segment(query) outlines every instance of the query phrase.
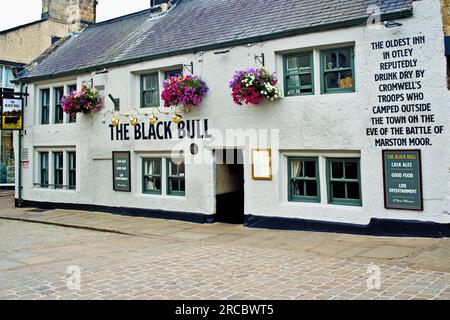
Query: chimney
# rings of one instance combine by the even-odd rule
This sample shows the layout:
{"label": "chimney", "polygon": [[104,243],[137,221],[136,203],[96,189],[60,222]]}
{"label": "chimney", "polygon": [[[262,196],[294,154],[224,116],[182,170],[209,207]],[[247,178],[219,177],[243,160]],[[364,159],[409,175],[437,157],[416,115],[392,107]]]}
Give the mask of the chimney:
{"label": "chimney", "polygon": [[47,19],[63,23],[68,24],[71,32],[79,31],[86,24],[96,23],[96,12],[97,0],[42,0],[42,19]]}

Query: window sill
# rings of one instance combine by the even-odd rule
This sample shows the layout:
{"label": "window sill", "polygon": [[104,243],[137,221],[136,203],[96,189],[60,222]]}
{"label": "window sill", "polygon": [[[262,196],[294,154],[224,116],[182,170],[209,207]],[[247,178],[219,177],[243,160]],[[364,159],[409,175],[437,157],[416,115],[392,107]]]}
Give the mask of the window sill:
{"label": "window sill", "polygon": [[140,194],[136,194],[135,196],[139,198],[150,198],[162,200],[169,200],[174,201],[172,200],[179,201],[185,201],[187,197],[183,196],[167,195],[163,195],[146,193],[142,193]]}

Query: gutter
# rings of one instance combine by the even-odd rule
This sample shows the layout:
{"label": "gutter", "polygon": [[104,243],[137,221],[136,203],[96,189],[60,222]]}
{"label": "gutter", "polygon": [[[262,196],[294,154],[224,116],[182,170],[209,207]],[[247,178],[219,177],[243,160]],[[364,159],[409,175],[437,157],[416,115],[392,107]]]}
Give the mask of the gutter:
{"label": "gutter", "polygon": [[[46,80],[76,75],[84,73],[88,73],[108,68],[116,67],[169,57],[186,54],[194,54],[201,51],[207,51],[220,49],[240,45],[244,45],[250,43],[260,42],[315,32],[324,31],[361,25],[367,23],[368,16],[348,20],[312,26],[291,30],[274,33],[243,39],[228,41],[220,43],[184,49],[168,52],[144,56],[136,58],[127,59],[115,62],[111,62],[89,67],[46,75],[22,78],[23,79],[17,79],[12,83],[28,83],[33,81]],[[409,18],[414,14],[412,6],[408,9],[381,15],[381,21],[405,18]]]}

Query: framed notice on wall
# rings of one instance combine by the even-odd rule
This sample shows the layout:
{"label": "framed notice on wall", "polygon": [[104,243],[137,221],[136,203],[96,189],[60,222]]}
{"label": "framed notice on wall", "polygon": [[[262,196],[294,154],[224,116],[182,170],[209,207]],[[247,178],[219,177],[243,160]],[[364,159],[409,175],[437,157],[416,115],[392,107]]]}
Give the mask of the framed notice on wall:
{"label": "framed notice on wall", "polygon": [[114,191],[127,192],[131,192],[131,180],[130,157],[130,152],[113,152],[113,187]]}
{"label": "framed notice on wall", "polygon": [[253,149],[252,152],[252,176],[254,180],[272,180],[272,168],[271,149]]}
{"label": "framed notice on wall", "polygon": [[23,98],[3,98],[1,101],[1,130],[23,130]]}
{"label": "framed notice on wall", "polygon": [[383,157],[384,188],[385,208],[388,209],[411,210],[423,211],[422,169],[421,166],[421,154],[420,150],[383,150]]}

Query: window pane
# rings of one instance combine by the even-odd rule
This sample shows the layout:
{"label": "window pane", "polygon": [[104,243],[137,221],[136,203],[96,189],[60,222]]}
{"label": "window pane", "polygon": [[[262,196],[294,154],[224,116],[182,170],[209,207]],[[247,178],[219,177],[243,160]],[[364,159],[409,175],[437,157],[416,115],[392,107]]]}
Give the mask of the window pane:
{"label": "window pane", "polygon": [[176,191],[184,192],[185,190],[185,183],[184,179],[180,179],[172,178],[170,183],[171,191],[173,191],[178,192]]}
{"label": "window pane", "polygon": [[158,74],[156,73],[148,75],[147,75],[143,77],[143,89],[147,90],[152,89],[152,90],[157,89],[158,89]]}
{"label": "window pane", "polygon": [[314,197],[318,196],[317,191],[317,182],[315,181],[307,181],[305,182],[306,186],[306,196],[314,196]]}
{"label": "window pane", "polygon": [[170,175],[173,176],[184,176],[185,170],[184,162],[181,160],[171,160],[170,163],[171,163],[170,168]]}
{"label": "window pane", "polygon": [[351,69],[346,71],[338,72],[339,82],[339,88],[352,88],[353,86],[353,78]]}
{"label": "window pane", "polygon": [[305,75],[301,75],[300,78],[301,85],[303,86],[307,85],[311,85],[312,83],[311,74],[307,74]]}
{"label": "window pane", "polygon": [[14,87],[14,83],[13,85],[10,81],[14,80],[14,77],[12,69],[13,68],[5,67],[6,74],[5,81],[5,85],[7,88],[11,88]]}
{"label": "window pane", "polygon": [[339,179],[345,178],[344,177],[344,167],[342,162],[335,161],[331,163],[332,171],[332,178]]}
{"label": "window pane", "polygon": [[295,180],[297,181],[292,181],[292,195],[297,196],[304,196],[305,194],[304,181],[303,181]]}
{"label": "window pane", "polygon": [[332,198],[345,199],[345,183],[343,182],[333,182],[331,183],[332,189]]}
{"label": "window pane", "polygon": [[326,70],[329,70],[337,68],[337,54],[334,52],[327,52],[325,55],[325,66],[324,66]]}
{"label": "window pane", "polygon": [[338,67],[341,68],[347,68],[351,67],[351,50],[343,50],[345,51],[340,51],[338,54]]}
{"label": "window pane", "polygon": [[312,161],[305,161],[304,164],[304,176],[306,177],[315,178],[316,176],[316,163]]}
{"label": "window pane", "polygon": [[300,79],[299,75],[295,75],[293,76],[288,76],[287,79],[287,83],[288,87],[299,87],[300,85]]}
{"label": "window pane", "polygon": [[302,161],[298,160],[292,160],[291,165],[291,173],[292,177],[302,177]]}
{"label": "window pane", "polygon": [[325,74],[325,77],[326,89],[338,89],[339,87],[339,73],[337,72],[329,72]]}
{"label": "window pane", "polygon": [[161,177],[145,177],[145,191],[160,191],[161,189]]}
{"label": "window pane", "polygon": [[309,54],[305,54],[298,56],[298,62],[299,68],[310,68],[311,66],[311,55]]}
{"label": "window pane", "polygon": [[355,199],[359,200],[360,198],[360,190],[359,183],[347,183],[347,197],[350,199]]}
{"label": "window pane", "polygon": [[299,66],[297,57],[288,57],[287,60],[287,70],[293,72],[291,71],[296,72],[298,70]]}
{"label": "window pane", "polygon": [[346,162],[345,165],[345,178],[348,179],[358,179],[358,164],[355,162]]}

